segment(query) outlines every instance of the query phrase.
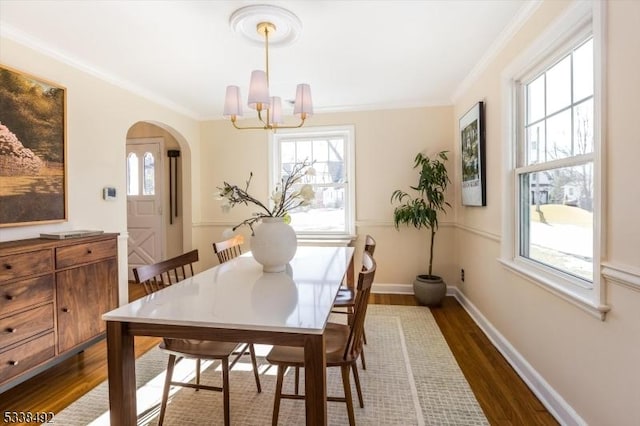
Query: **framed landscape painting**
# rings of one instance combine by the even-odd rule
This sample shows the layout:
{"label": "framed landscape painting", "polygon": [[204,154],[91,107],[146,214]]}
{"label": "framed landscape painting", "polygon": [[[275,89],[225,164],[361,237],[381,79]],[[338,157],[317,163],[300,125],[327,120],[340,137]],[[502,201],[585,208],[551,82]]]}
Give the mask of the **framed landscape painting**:
{"label": "framed landscape painting", "polygon": [[67,221],[66,172],[66,90],[62,87],[5,66],[0,64],[0,227],[28,225]]}
{"label": "framed landscape painting", "polygon": [[462,204],[468,206],[486,206],[486,191],[485,136],[484,113],[484,106],[483,102],[478,102],[459,121],[461,144],[462,174]]}

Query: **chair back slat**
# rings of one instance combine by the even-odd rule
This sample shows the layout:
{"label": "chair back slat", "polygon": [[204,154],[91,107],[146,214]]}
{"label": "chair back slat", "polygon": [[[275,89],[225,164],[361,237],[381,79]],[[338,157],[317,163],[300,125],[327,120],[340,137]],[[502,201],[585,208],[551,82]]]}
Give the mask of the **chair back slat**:
{"label": "chair back slat", "polygon": [[356,298],[350,333],[343,357],[346,359],[350,356],[354,358],[358,356],[362,349],[365,319],[372,285],[374,279],[376,268],[376,262],[366,250],[363,254],[363,266],[358,278]]}
{"label": "chair back slat", "polygon": [[193,263],[199,260],[198,250],[196,249],[178,256],[153,264],[140,266],[133,269],[135,282],[143,284],[146,294],[150,294],[156,291],[160,290],[181,280],[194,275]]}
{"label": "chair back slat", "polygon": [[[376,248],[376,242],[374,238],[369,234],[367,234],[365,238],[365,240],[364,253],[368,253],[371,256],[373,256]],[[362,271],[363,270],[365,270],[365,267],[363,263]]]}
{"label": "chair back slat", "polygon": [[364,250],[365,252],[369,253],[369,255],[373,256],[375,251],[376,246],[376,242],[374,238],[371,235],[367,234],[365,239],[365,243]]}
{"label": "chair back slat", "polygon": [[241,235],[237,235],[229,239],[219,242],[213,243],[213,247],[214,251],[218,258],[219,263],[223,263],[241,255],[242,253],[241,245],[244,243],[244,237]]}

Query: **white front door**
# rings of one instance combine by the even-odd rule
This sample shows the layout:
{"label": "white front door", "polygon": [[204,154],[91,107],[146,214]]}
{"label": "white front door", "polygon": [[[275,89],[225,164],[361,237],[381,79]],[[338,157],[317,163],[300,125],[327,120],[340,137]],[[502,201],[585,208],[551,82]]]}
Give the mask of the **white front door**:
{"label": "white front door", "polygon": [[128,244],[128,273],[130,281],[134,279],[133,268],[162,260],[163,223],[162,200],[162,168],[161,145],[162,139],[154,138],[153,139],[127,140],[127,212]]}

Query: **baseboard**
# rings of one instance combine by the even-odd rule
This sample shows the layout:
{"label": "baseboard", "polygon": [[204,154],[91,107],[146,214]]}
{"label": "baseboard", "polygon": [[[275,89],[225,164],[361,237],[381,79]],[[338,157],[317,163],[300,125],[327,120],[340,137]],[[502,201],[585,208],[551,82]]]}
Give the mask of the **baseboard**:
{"label": "baseboard", "polygon": [[[375,283],[374,281],[371,292],[381,294],[400,294],[413,295],[413,284],[379,283]],[[458,290],[454,287],[447,286],[447,296],[455,296]]]}
{"label": "baseboard", "polygon": [[376,283],[374,282],[372,286],[371,293],[388,294],[400,294],[413,295],[413,288],[412,284],[406,284],[384,283]]}
{"label": "baseboard", "polygon": [[560,424],[570,426],[588,425],[579,415],[544,379],[508,341],[456,287],[448,287],[448,294],[453,295],[460,303],[493,344],[500,352],[541,402]]}

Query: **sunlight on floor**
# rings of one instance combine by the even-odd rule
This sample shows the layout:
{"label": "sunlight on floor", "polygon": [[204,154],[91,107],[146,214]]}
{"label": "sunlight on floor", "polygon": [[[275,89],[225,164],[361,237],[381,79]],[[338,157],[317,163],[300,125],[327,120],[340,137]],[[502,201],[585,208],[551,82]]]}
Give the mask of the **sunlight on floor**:
{"label": "sunlight on floor", "polygon": [[[161,398],[166,374],[166,370],[164,370],[151,380],[140,387],[136,392],[138,425],[143,426],[149,425],[154,418],[159,414]],[[175,366],[173,375],[174,380],[179,381],[188,382],[195,379],[195,367],[196,363],[194,359],[181,359]],[[232,371],[251,371],[252,367],[249,357],[246,356],[233,366]],[[109,410],[90,423],[89,426],[110,426],[110,421]],[[257,357],[264,357],[271,349],[271,345],[254,345]],[[267,364],[259,365],[259,374],[276,376],[276,369],[271,367]],[[178,386],[173,386],[169,393],[169,400],[168,404],[171,404],[171,397],[182,388]],[[203,361],[201,365],[202,372],[210,367],[215,363],[212,361]],[[221,366],[218,361],[214,370],[221,373]]]}

